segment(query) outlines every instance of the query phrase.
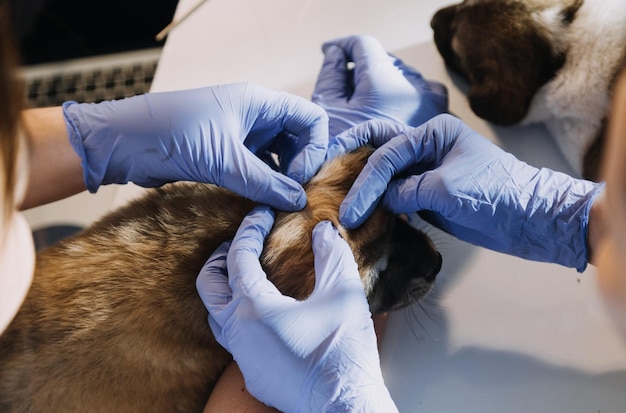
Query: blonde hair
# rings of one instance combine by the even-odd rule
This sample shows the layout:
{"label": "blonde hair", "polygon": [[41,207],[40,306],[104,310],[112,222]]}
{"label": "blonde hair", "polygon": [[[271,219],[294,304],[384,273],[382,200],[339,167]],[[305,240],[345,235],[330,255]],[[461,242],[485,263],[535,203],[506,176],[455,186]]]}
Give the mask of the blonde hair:
{"label": "blonde hair", "polygon": [[4,238],[7,224],[12,218],[16,205],[20,199],[26,184],[25,164],[27,155],[26,140],[20,132],[20,115],[23,103],[23,85],[17,74],[19,60],[11,30],[11,17],[8,1],[0,0],[0,192],[2,196],[0,203],[0,245]]}

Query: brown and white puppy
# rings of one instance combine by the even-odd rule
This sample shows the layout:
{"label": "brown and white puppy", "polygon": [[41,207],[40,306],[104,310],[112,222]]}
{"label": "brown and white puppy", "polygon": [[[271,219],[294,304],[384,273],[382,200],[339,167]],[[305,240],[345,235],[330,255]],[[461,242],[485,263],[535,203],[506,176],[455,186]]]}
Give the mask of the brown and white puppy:
{"label": "brown and white puppy", "polygon": [[[196,277],[211,252],[224,241],[231,239],[244,216],[256,204],[213,185],[178,183],[151,190],[142,198],[107,215],[84,231],[38,254],[33,285],[22,308],[0,340],[0,412],[200,412],[216,381],[231,358],[214,339],[207,322],[207,313],[195,289]],[[373,312],[393,310],[411,304],[428,292],[441,266],[441,257],[427,236],[396,216],[379,208],[360,228],[348,231],[338,225],[338,207],[372,151],[367,147],[327,163],[306,187],[308,203],[304,210],[294,213],[277,212],[274,227],[267,239],[261,261],[268,276],[283,293],[302,299],[312,292],[315,278],[311,242],[312,228],[321,220],[332,220],[352,248]]]}
{"label": "brown and white puppy", "polygon": [[466,78],[470,85],[468,97],[471,108],[479,117],[500,125],[544,123],[574,170],[589,179],[597,179],[604,126],[609,110],[609,104],[617,73],[626,65],[626,8],[623,0],[467,0],[438,11],[431,20],[436,46],[448,66]]}

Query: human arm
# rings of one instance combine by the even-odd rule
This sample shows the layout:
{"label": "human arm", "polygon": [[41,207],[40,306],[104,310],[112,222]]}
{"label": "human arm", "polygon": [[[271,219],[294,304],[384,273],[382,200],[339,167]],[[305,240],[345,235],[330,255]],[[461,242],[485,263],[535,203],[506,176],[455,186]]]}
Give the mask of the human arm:
{"label": "human arm", "polygon": [[606,212],[607,208],[606,203],[606,189],[596,197],[591,206],[589,213],[588,234],[587,238],[589,263],[595,266],[598,266],[598,251],[601,245],[607,238],[607,220]]}
{"label": "human arm", "polygon": [[[315,289],[308,299],[300,301],[284,296],[267,279],[258,262],[264,239],[273,222],[273,215],[268,208],[259,208],[245,219],[230,246],[222,246],[208,260],[197,280],[198,291],[209,312],[209,323],[218,341],[233,355],[244,375],[247,389],[258,399],[285,412],[366,411],[392,412],[396,410],[382,379],[373,324],[354,258],[347,244],[329,222],[318,223],[313,233],[316,279]],[[350,306],[351,312],[341,311]]]}
{"label": "human arm", "polygon": [[[602,178],[606,180],[606,195],[600,198],[597,221],[601,228],[592,248],[594,253],[592,262],[598,267],[598,279],[599,289],[605,301],[608,311],[624,338],[626,338],[626,278],[624,270],[626,266],[626,69],[617,80],[611,111],[611,116],[607,130],[605,153],[603,160]],[[590,222],[590,235],[592,228]]]}
{"label": "human arm", "polygon": [[448,112],[448,95],[444,85],[434,81],[427,80],[415,69],[407,65],[400,59],[386,52],[378,40],[368,35],[355,35],[329,41],[323,44],[324,61],[318,77],[311,100],[323,107],[328,112],[330,136],[332,137],[349,128],[370,119],[384,119],[416,126],[438,114]]}
{"label": "human arm", "polygon": [[205,407],[202,413],[221,413],[225,412],[232,413],[275,413],[280,411],[263,403],[250,394],[246,387],[243,375],[236,362],[232,361],[225,369],[212,391]]}
{"label": "human arm", "polygon": [[56,201],[81,192],[86,189],[82,173],[81,160],[70,144],[62,112],[61,107],[26,109],[22,114],[22,119],[30,146],[29,183],[25,196],[20,206],[22,210]]}
{"label": "human arm", "polygon": [[440,115],[417,128],[381,123],[359,125],[330,144],[344,146],[350,144],[359,145],[368,142],[379,148],[371,157],[340,207],[340,221],[350,228],[356,226],[364,220],[379,201],[394,213],[418,212],[430,222],[461,239],[480,246],[528,259],[559,264],[584,271],[589,258],[587,241],[589,214],[592,205],[604,185],[577,179],[546,168],[537,169],[517,159],[471,129],[458,119],[448,115]]}
{"label": "human arm", "polygon": [[[71,180],[71,190],[60,191],[62,196],[85,187],[94,193],[103,184],[134,182],[139,185],[149,187],[180,180],[214,183],[256,201],[286,210],[296,210],[304,207],[306,196],[300,184],[311,178],[323,161],[328,140],[327,117],[321,108],[305,99],[246,83],[240,83],[170,92],[151,93],[115,101],[106,101],[96,104],[81,104],[67,101],[62,108],[49,109],[44,116],[31,116],[30,126],[36,138],[31,139],[35,151],[43,151],[34,167],[64,168],[54,171],[54,178],[58,174],[67,175]],[[56,164],[54,157],[56,148],[58,143],[72,162],[68,167]],[[280,173],[260,159],[267,159],[269,151],[279,153]],[[82,170],[76,170],[76,158],[68,154],[63,137],[68,140],[81,161]],[[34,172],[31,187],[33,193],[42,186],[41,173]],[[57,191],[64,182],[48,179],[53,182],[46,190]],[[78,186],[77,172],[83,176],[84,184]],[[65,135],[60,123],[65,123]],[[46,146],[38,146],[42,143],[51,143]]]}

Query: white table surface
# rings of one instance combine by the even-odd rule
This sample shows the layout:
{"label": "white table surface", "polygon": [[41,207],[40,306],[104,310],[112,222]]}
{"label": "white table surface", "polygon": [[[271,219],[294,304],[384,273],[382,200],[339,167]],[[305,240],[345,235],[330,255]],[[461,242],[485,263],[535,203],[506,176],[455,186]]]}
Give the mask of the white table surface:
{"label": "white table surface", "polygon": [[[595,270],[591,266],[584,274],[554,265],[526,261],[468,245],[434,229],[427,228],[443,255],[444,263],[434,292],[420,305],[392,315],[385,334],[381,359],[386,382],[401,412],[526,413],[626,413],[626,345],[613,328],[596,289]],[[427,0],[305,0],[209,0],[170,34],[166,41],[152,90],[161,91],[240,81],[250,81],[310,98],[322,60],[321,46],[324,41],[352,34],[370,34],[379,39],[386,49],[418,69],[426,77],[444,82],[449,88],[451,110],[478,131],[531,164],[571,172],[551,140],[542,127],[504,129],[491,126],[471,113],[463,94],[464,85],[448,73],[434,47],[429,21],[434,12],[450,2]],[[126,186],[115,195],[117,205],[133,195],[135,188]],[[196,0],[181,0],[175,15],[180,16],[195,4]]]}

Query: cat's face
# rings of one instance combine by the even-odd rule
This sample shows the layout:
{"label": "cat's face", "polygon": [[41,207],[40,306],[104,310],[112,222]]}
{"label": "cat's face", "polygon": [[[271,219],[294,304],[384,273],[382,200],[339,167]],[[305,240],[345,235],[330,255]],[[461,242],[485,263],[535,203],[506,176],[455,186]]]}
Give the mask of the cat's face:
{"label": "cat's face", "polygon": [[468,96],[470,106],[477,116],[500,125],[510,125],[518,123],[526,116],[533,97],[538,90],[553,77],[564,62],[564,52],[559,35],[573,19],[583,0],[467,0],[461,3],[440,9],[431,19],[435,43],[447,66],[465,78],[471,84]]}

